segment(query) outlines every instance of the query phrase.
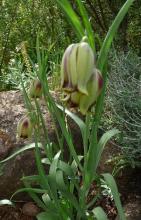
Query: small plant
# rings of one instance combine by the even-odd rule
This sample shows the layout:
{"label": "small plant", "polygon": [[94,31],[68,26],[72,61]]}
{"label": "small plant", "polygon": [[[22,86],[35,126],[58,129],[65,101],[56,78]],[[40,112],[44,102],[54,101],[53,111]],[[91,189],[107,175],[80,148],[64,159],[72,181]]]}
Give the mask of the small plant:
{"label": "small plant", "polygon": [[[125,220],[125,217],[120,200],[118,190],[114,179],[111,174],[98,174],[97,169],[105,145],[110,138],[119,133],[118,129],[113,129],[103,134],[99,139],[97,134],[103,109],[103,104],[105,93],[107,74],[107,63],[109,50],[116,32],[119,26],[134,0],[127,0],[121,9],[109,30],[101,48],[96,65],[92,59],[97,52],[95,48],[95,37],[86,11],[81,1],[77,0],[77,2],[84,26],[81,23],[68,0],[57,0],[57,2],[65,12],[75,30],[80,42],[73,46],[69,46],[69,52],[65,52],[62,64],[62,86],[68,97],[68,101],[72,100],[72,92],[79,92],[80,98],[77,102],[80,111],[86,115],[84,121],[70,111],[64,106],[58,105],[51,96],[47,80],[47,72],[48,56],[39,46],[39,39],[37,39],[37,57],[39,69],[37,75],[42,87],[43,95],[46,107],[50,113],[55,123],[58,123],[60,129],[55,128],[57,135],[59,150],[54,149],[52,144],[49,139],[47,129],[38,98],[34,94],[34,105],[25,89],[23,81],[21,76],[22,85],[26,106],[29,112],[30,119],[33,124],[35,145],[25,147],[19,152],[35,147],[35,155],[38,172],[38,175],[34,176],[23,177],[22,179],[26,187],[17,191],[12,197],[17,193],[24,191],[28,192],[33,199],[43,211],[37,215],[37,220],[43,220],[47,219],[54,220],[58,219],[71,220],[90,219],[106,220],[108,218],[105,212],[96,202],[100,193],[89,201],[87,200],[90,189],[93,182],[101,189],[104,181],[104,186],[112,195],[116,205],[120,219]],[[76,150],[69,126],[66,119],[66,115],[74,120],[80,130],[83,143],[83,154],[77,154]],[[62,139],[66,141],[68,149],[69,160],[65,161],[63,153],[64,147]],[[76,64],[76,49],[81,49],[81,54],[79,55],[80,63],[83,61],[84,73],[82,67]],[[84,95],[84,100],[85,105],[84,112],[81,107],[81,99]],[[87,102],[90,98],[91,92],[91,88],[95,94],[91,102]],[[88,112],[95,103],[95,114]],[[46,157],[41,158],[40,148],[44,150]],[[87,33],[88,42],[83,43],[82,40]],[[47,165],[49,168],[48,174],[45,170],[43,165]],[[31,187],[33,182],[37,182],[37,187]],[[40,125],[41,124],[44,136],[42,139]],[[74,73],[75,66],[81,71]],[[70,56],[70,47],[74,48]],[[70,63],[69,68],[65,68],[66,64]],[[60,137],[58,130],[61,130],[62,135]],[[92,82],[92,88],[89,82],[90,79]],[[87,62],[83,58],[88,58]],[[90,66],[86,66],[88,62]],[[65,58],[68,62],[64,61]],[[100,83],[100,89],[98,86]],[[5,162],[7,159],[1,162]]]}
{"label": "small plant", "polygon": [[[109,75],[108,95],[106,97],[106,105],[104,121],[105,121],[105,129],[109,125],[110,127],[115,126],[121,131],[120,138],[117,139],[117,142],[120,146],[123,153],[123,157],[125,158],[125,162],[129,165],[133,166],[141,166],[140,160],[141,156],[141,151],[140,147],[141,143],[141,113],[140,115],[141,109],[141,60],[138,56],[131,52],[126,54],[121,52],[117,54],[114,50],[112,53],[112,58],[110,62],[111,69]],[[107,120],[108,116],[111,120],[108,122]],[[110,116],[108,115],[110,111]],[[107,108],[109,111],[106,111]]]}

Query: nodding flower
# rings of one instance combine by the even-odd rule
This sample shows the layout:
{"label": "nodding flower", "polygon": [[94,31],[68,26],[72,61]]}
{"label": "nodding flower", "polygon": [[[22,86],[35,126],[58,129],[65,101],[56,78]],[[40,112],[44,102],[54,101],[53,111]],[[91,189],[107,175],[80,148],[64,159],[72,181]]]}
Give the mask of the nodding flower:
{"label": "nodding flower", "polygon": [[31,99],[32,98],[40,98],[42,95],[42,85],[39,79],[35,78],[37,79],[34,79],[31,83],[28,93]]}
{"label": "nodding flower", "polygon": [[61,86],[67,96],[67,99],[63,99],[66,101],[72,104],[72,106],[78,107],[81,113],[85,115],[90,108],[96,101],[101,92],[103,85],[103,80],[101,72],[97,69],[96,68],[94,54],[92,49],[87,42],[83,42],[83,40],[79,43],[75,44],[71,44],[65,51],[62,59],[61,68]]}
{"label": "nodding flower", "polygon": [[103,79],[100,71],[96,69],[94,69],[93,73],[87,84],[88,94],[88,95],[83,94],[80,99],[79,103],[79,107],[80,111],[83,115],[85,115],[92,105],[93,106],[96,102],[96,101],[100,94],[102,90],[103,84]]}
{"label": "nodding flower", "polygon": [[71,92],[77,90],[82,93],[87,95],[88,94],[87,87],[87,82],[88,82],[91,75],[94,67],[95,67],[94,56],[93,50],[91,48],[88,43],[84,42],[82,42],[75,44],[71,44],[65,51],[62,59],[61,70],[61,85],[64,90],[68,92]]}
{"label": "nodding flower", "polygon": [[32,135],[33,129],[33,125],[29,117],[28,116],[24,116],[18,123],[17,128],[17,138],[25,138],[23,139],[30,138]]}

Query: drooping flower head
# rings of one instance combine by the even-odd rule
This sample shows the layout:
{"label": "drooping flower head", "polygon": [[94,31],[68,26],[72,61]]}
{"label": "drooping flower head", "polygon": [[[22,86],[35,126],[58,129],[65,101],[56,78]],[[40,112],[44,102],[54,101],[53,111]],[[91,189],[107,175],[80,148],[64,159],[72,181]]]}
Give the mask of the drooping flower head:
{"label": "drooping flower head", "polygon": [[77,90],[81,92],[81,93],[88,94],[87,87],[87,83],[92,73],[93,69],[95,65],[94,60],[94,54],[91,48],[88,43],[84,42],[82,42],[75,44],[71,44],[65,51],[62,59],[61,70],[61,85],[64,90],[68,92],[71,92]]}
{"label": "drooping flower head", "polygon": [[17,137],[20,138],[30,138],[32,136],[33,126],[33,125],[30,118],[28,116],[24,116],[18,123],[17,128]]}
{"label": "drooping flower head", "polygon": [[28,91],[30,98],[40,98],[42,95],[42,85],[39,79],[37,78],[35,79],[31,82],[31,84],[29,89],[29,93]]}
{"label": "drooping flower head", "polygon": [[85,37],[83,42],[83,40],[79,43],[75,44],[71,44],[65,51],[62,59],[61,68],[61,85],[66,95],[67,93],[67,99],[63,99],[69,102],[73,103],[73,106],[77,106],[82,114],[86,114],[89,109],[96,101],[101,92],[103,84],[103,80],[102,75],[98,69],[96,69],[95,61],[94,56],[93,50],[87,42],[85,42],[84,43],[85,39]]}

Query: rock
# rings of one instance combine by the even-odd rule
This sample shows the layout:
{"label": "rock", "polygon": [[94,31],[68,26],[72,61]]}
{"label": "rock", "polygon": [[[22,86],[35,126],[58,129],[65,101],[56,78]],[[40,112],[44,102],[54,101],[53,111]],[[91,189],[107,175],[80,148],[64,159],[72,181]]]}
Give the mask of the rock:
{"label": "rock", "polygon": [[134,202],[132,201],[129,202],[123,207],[125,211],[125,213],[127,220],[141,220],[141,201],[135,200]]}
{"label": "rock", "polygon": [[[36,174],[37,172],[35,161],[34,152],[32,151],[25,151],[25,152],[6,162],[2,170],[2,174],[0,177],[0,199],[5,198],[9,199],[12,194],[18,189],[23,187],[23,184],[20,179],[24,176],[30,175],[32,174]],[[22,194],[17,194],[19,195],[15,197],[20,199],[20,196],[22,199]]]}
{"label": "rock", "polygon": [[40,209],[32,202],[27,202],[29,203],[25,203],[22,208],[22,210],[23,214],[29,216],[33,216],[33,217],[37,215],[40,211]]}
{"label": "rock", "polygon": [[[24,116],[27,111],[24,105],[23,98],[20,91],[9,91],[7,92],[0,92],[0,160],[1,160],[12,154],[16,150],[20,149],[22,147],[35,141],[32,137],[30,140],[16,140],[16,134],[17,124],[20,119]],[[0,166],[0,199],[7,198],[7,199],[18,189],[23,187],[23,183],[20,180],[22,176],[37,174],[36,164],[35,161],[34,150],[28,150],[19,155],[12,159],[1,165]],[[47,126],[48,134],[50,141],[57,144],[57,139],[55,131],[54,124],[50,115],[48,111],[46,110],[45,105],[43,100],[41,100],[41,107],[45,120]],[[71,119],[68,119],[70,125],[70,129],[74,138],[74,141],[77,152],[82,152],[82,141],[80,132],[78,128]],[[66,159],[69,158],[68,149],[66,143],[64,143],[64,154]],[[18,197],[20,200],[20,193]],[[60,133],[61,135],[61,131],[59,128]],[[21,197],[22,199],[22,194]]]}
{"label": "rock", "polygon": [[[123,207],[125,214],[127,220],[141,220],[141,197],[136,197],[135,199],[135,195],[134,197],[127,198],[129,199],[127,200],[125,205]],[[117,216],[116,220],[120,220],[118,216]]]}

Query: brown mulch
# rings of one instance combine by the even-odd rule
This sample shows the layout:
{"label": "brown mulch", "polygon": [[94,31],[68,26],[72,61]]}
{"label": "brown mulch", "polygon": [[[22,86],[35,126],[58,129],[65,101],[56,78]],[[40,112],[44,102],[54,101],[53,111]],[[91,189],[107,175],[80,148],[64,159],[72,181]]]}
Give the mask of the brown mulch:
{"label": "brown mulch", "polygon": [[0,209],[0,220],[34,220],[37,218],[29,216],[23,214],[22,210],[17,204],[16,208],[8,206],[4,205],[6,206],[1,206]]}

